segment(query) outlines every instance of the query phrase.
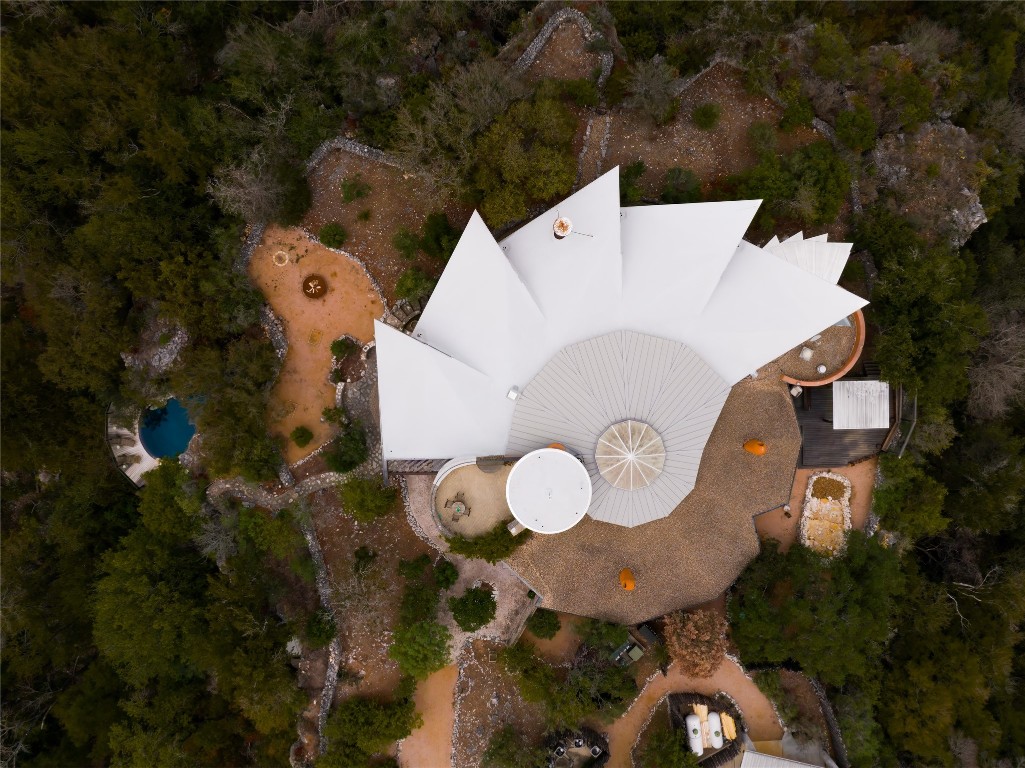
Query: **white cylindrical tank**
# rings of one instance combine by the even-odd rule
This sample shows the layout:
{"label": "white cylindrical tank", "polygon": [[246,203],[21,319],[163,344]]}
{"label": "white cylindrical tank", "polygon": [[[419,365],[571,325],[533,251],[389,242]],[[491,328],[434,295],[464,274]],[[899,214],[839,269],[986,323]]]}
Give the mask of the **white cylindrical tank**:
{"label": "white cylindrical tank", "polygon": [[700,756],[704,752],[701,730],[701,721],[697,714],[688,714],[685,719],[690,750],[696,755]]}
{"label": "white cylindrical tank", "polygon": [[722,748],[724,742],[721,719],[718,713],[714,712],[709,712],[708,717],[708,723],[710,735],[711,746],[716,749]]}

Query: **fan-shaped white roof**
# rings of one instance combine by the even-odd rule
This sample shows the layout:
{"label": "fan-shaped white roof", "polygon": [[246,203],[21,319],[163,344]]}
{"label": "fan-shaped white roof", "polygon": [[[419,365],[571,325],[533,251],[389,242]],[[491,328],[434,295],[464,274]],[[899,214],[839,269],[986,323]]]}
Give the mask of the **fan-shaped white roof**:
{"label": "fan-shaped white roof", "polygon": [[[512,433],[515,391],[523,390],[566,347],[603,336],[625,356],[640,355],[647,345],[624,341],[626,331],[655,338],[658,343],[686,345],[695,366],[712,371],[725,386],[733,383],[867,303],[827,281],[832,274],[817,269],[819,251],[812,252],[812,265],[773,256],[741,239],[760,203],[749,201],[620,208],[617,167],[497,244],[478,215],[473,215],[412,336],[377,323],[377,353],[384,458],[444,458],[470,454],[489,455],[538,447],[517,444]],[[669,443],[672,425],[653,423],[636,409],[650,406],[653,395],[637,380],[659,375],[645,364],[620,360],[619,367],[597,363],[574,378],[590,387],[605,386],[624,410],[594,431],[588,421],[588,441],[620,419],[637,418],[652,424]],[[553,412],[546,441],[573,439],[556,431],[572,411]],[[552,229],[558,215],[572,219],[572,234],[557,240]],[[800,243],[816,248],[835,245],[797,235],[778,246]],[[686,457],[695,474],[707,431]],[[710,430],[722,404],[713,400],[704,416]],[[704,401],[685,403],[687,413],[698,412],[708,404]],[[690,490],[686,483],[672,490],[676,503]],[[608,514],[626,521],[639,516],[619,511]],[[584,459],[593,462],[593,441]]]}

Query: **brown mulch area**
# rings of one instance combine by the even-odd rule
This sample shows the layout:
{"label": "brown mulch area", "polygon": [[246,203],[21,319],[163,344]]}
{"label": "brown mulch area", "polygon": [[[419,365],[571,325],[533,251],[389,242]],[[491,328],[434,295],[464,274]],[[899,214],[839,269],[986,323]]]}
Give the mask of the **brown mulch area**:
{"label": "brown mulch area", "polygon": [[458,737],[454,739],[454,767],[468,768],[480,766],[483,753],[492,735],[505,726],[513,726],[519,732],[530,738],[539,736],[545,729],[541,705],[527,703],[522,700],[515,679],[505,671],[500,662],[492,660],[503,646],[499,643],[483,640],[474,640],[461,654],[459,664],[462,671],[457,686],[457,708],[454,732]]}
{"label": "brown mulch area", "polygon": [[[818,341],[809,343],[803,342],[767,366],[777,368],[780,373],[802,381],[815,381],[827,378],[839,370],[847,360],[855,344],[856,334],[854,327],[831,326],[821,332],[821,337]],[[811,360],[807,361],[800,358],[800,351],[806,345],[814,351]],[[826,372],[820,375],[816,370],[818,365],[826,365]]]}
{"label": "brown mulch area", "polygon": [[[469,219],[471,209],[454,201],[443,199],[419,178],[402,170],[339,150],[330,153],[309,176],[313,202],[302,223],[314,235],[327,223],[338,222],[347,230],[348,238],[343,248],[364,262],[383,290],[390,306],[396,302],[395,286],[400,274],[413,265],[434,276],[440,275],[443,264],[421,252],[412,262],[404,259],[392,245],[392,237],[404,227],[419,234],[427,215],[437,210],[445,210],[453,227],[461,231]],[[342,180],[354,178],[358,174],[370,187],[370,193],[349,203],[343,203],[341,187]],[[368,209],[372,214],[368,221],[359,221],[358,214]]]}
{"label": "brown mulch area", "polygon": [[[765,121],[777,124],[783,111],[766,97],[750,94],[744,89],[740,71],[726,64],[719,64],[695,81],[681,94],[678,114],[670,124],[658,128],[637,110],[617,110],[612,115],[612,132],[604,165],[606,169],[643,159],[647,168],[639,183],[647,196],[657,197],[661,190],[665,172],[672,166],[692,170],[707,188],[724,181],[728,176],[749,168],[757,163],[757,158],[747,139],[747,131],[754,122]],[[813,129],[800,127],[790,133],[777,132],[780,153],[787,153],[822,138]],[[708,102],[717,103],[721,109],[721,120],[713,130],[698,129],[690,116],[695,107]]]}
{"label": "brown mulch area", "polygon": [[[586,517],[571,530],[556,536],[535,536],[507,560],[543,596],[545,607],[630,624],[709,601],[720,595],[758,553],[759,547],[752,516],[781,505],[789,499],[801,438],[787,388],[779,381],[762,377],[735,385],[704,450],[696,487],[668,517],[629,529]],[[619,587],[618,574],[623,567],[631,567],[637,579],[637,590],[627,593]],[[769,445],[767,455],[758,458],[743,450],[743,441],[756,437]]]}
{"label": "brown mulch area", "polygon": [[[392,631],[396,624],[404,580],[396,573],[399,559],[412,559],[423,553],[434,554],[427,545],[414,534],[398,506],[394,512],[370,524],[358,523],[342,513],[335,492],[328,490],[312,495],[313,520],[328,570],[335,598],[337,615],[343,617],[339,627],[343,650],[343,669],[363,675],[360,683],[344,685],[344,676],[339,682],[336,697],[343,699],[354,693],[362,695],[384,694],[393,690],[399,681],[399,671],[396,663],[387,657]],[[364,545],[377,552],[376,558],[363,578],[357,578],[353,569],[355,549]]]}
{"label": "brown mulch area", "polygon": [[526,77],[528,81],[535,82],[545,79],[569,80],[576,79],[591,78],[596,68],[600,68],[601,60],[598,54],[586,50],[586,44],[580,27],[574,22],[569,21],[561,24],[550,37],[544,49],[527,70]]}

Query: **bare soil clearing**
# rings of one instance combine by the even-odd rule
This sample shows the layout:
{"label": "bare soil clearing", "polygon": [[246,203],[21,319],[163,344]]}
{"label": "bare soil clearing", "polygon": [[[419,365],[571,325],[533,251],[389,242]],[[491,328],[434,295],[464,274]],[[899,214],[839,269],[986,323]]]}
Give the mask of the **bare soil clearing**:
{"label": "bare soil clearing", "polygon": [[[744,89],[740,71],[726,64],[719,64],[695,80],[680,96],[678,115],[669,125],[657,127],[637,110],[616,110],[612,116],[612,129],[604,168],[610,168],[643,160],[648,168],[639,182],[647,197],[657,197],[661,190],[664,174],[669,168],[680,167],[693,171],[702,181],[705,188],[724,181],[726,177],[751,167],[758,162],[747,136],[751,124],[761,121],[777,124],[783,111],[766,97],[748,94]],[[791,133],[777,132],[780,152],[786,153],[822,138],[811,128],[798,128]],[[721,119],[713,130],[700,130],[690,117],[694,108],[709,101],[721,107]]]}
{"label": "bare soil clearing", "polygon": [[[421,179],[398,168],[355,155],[343,150],[335,150],[327,155],[308,177],[312,193],[312,204],[302,223],[314,235],[326,224],[337,221],[346,229],[348,236],[344,248],[362,261],[378,282],[390,305],[396,302],[395,285],[400,275],[411,266],[415,266],[434,276],[439,275],[444,264],[421,253],[412,261],[404,259],[391,243],[393,238],[403,227],[419,234],[428,214],[438,210],[445,210],[453,227],[462,231],[472,211],[465,206],[443,199]],[[342,181],[354,179],[357,175],[370,187],[365,196],[348,203],[343,202],[341,187]],[[370,220],[361,220],[359,216],[362,211],[370,211]]]}
{"label": "bare soil clearing", "polygon": [[416,708],[423,718],[423,725],[400,743],[399,764],[405,768],[425,768],[450,765],[454,719],[454,700],[459,668],[454,663],[436,672],[417,685],[415,697]]}
{"label": "bare soil clearing", "polygon": [[787,518],[785,510],[781,507],[772,510],[755,518],[755,525],[760,539],[772,538],[781,542],[781,549],[785,551],[797,539],[802,506],[809,478],[817,472],[828,469],[849,479],[852,484],[852,492],[850,501],[852,530],[864,530],[869,515],[878,461],[877,456],[853,465],[836,468],[806,468],[798,469],[795,475],[791,497],[789,503],[791,517]]}
{"label": "bare soil clearing", "polygon": [[[289,347],[282,369],[272,391],[268,418],[272,432],[283,439],[286,461],[291,464],[308,455],[332,438],[330,425],[321,422],[321,410],[334,405],[335,387],[328,379],[331,368],[330,342],[347,333],[365,343],[373,338],[373,321],[384,313],[382,299],[361,267],[350,259],[309,240],[299,228],[268,227],[261,244],[253,252],[248,273],[266,298],[275,314],[284,321]],[[303,279],[311,273],[320,274],[328,287],[321,297],[311,299],[302,291]],[[304,448],[300,448],[287,437],[300,424],[313,431],[313,440]],[[288,263],[278,267],[273,260],[277,252],[288,253]]]}
{"label": "bare soil clearing", "polygon": [[561,24],[552,34],[540,55],[535,59],[526,72],[527,79],[532,82],[548,79],[566,80],[590,78],[601,65],[599,54],[587,51],[583,33],[577,23],[568,21]]}

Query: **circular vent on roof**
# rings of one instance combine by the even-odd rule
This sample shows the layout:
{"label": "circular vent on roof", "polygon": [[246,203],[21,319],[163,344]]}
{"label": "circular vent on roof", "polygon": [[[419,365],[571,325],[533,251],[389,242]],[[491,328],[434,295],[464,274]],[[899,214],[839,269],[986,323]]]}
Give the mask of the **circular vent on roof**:
{"label": "circular vent on roof", "polygon": [[611,426],[599,438],[595,452],[595,460],[602,477],[613,486],[625,490],[636,490],[649,485],[662,471],[665,460],[665,447],[659,434],[648,424],[634,420],[625,420]]}
{"label": "circular vent on roof", "polygon": [[560,217],[554,222],[553,229],[554,234],[557,239],[562,239],[569,235],[573,230],[573,226],[571,220],[566,217]]}

